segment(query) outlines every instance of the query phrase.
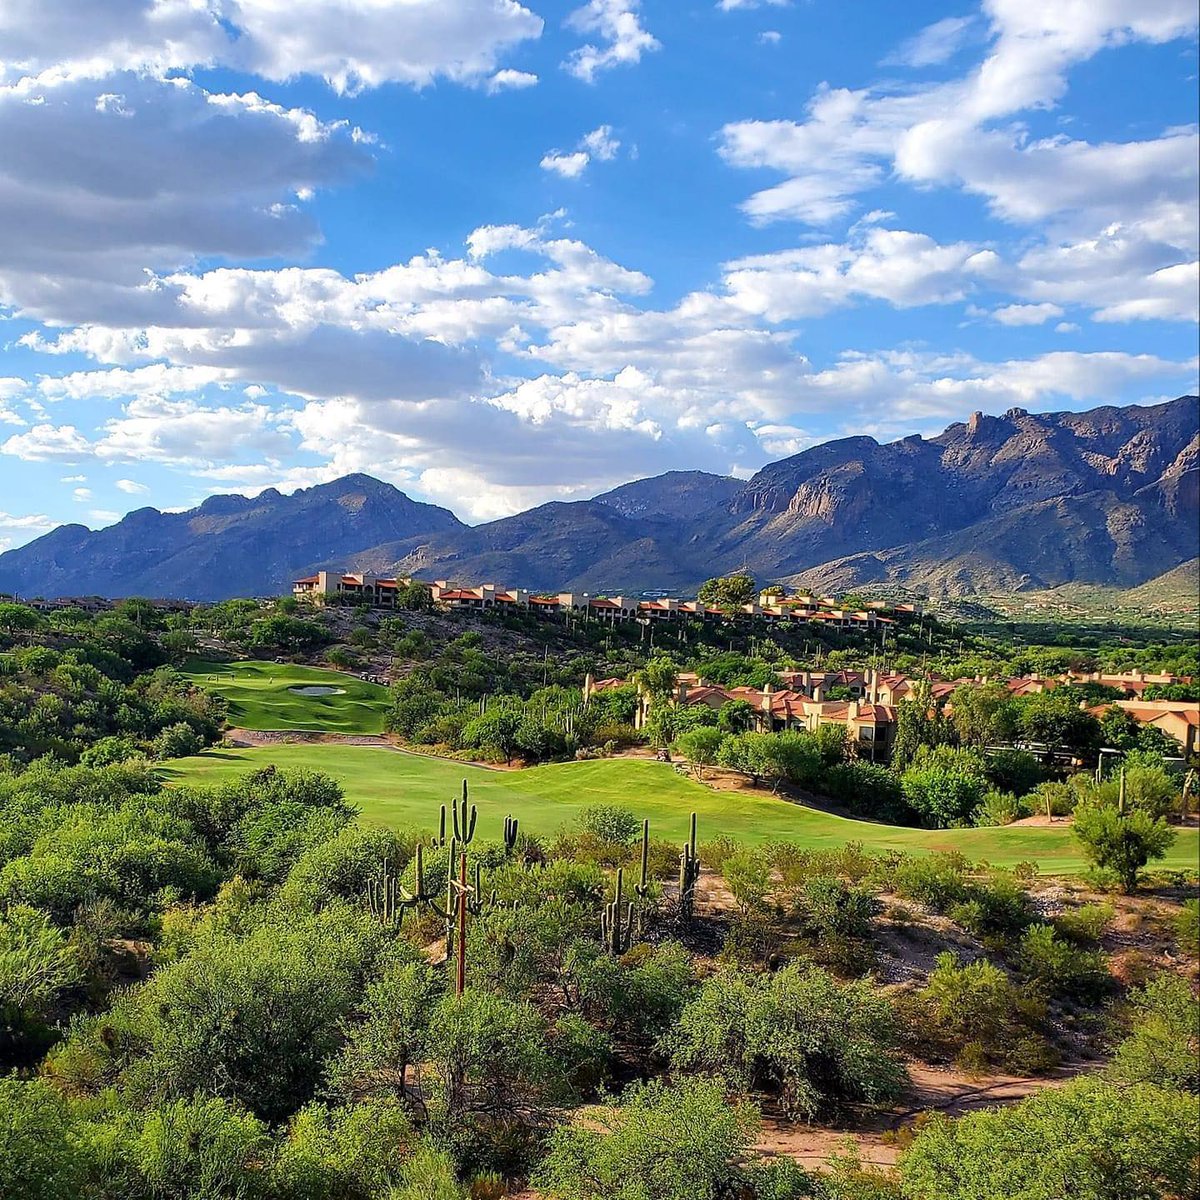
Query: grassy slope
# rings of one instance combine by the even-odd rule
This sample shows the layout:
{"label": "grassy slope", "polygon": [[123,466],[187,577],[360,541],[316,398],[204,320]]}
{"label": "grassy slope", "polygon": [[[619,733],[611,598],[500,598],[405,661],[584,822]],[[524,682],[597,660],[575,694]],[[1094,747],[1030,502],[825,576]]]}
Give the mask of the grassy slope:
{"label": "grassy slope", "polygon": [[[715,792],[677,774],[670,766],[643,760],[609,760],[551,765],[518,772],[498,772],[369,747],[304,745],[212,752],[171,763],[165,770],[170,783],[207,784],[268,763],[321,770],[338,778],[367,821],[389,825],[434,827],[439,804],[453,799],[465,777],[480,811],[480,837],[497,839],[505,813],[517,815],[528,832],[551,834],[588,804],[619,803],[651,819],[652,834],[678,841],[685,836],[690,811],[698,812],[701,840],[723,832],[753,844],[772,838],[794,840],[811,847],[829,847],[860,839],[870,850],[958,850],[972,859],[1008,866],[1030,859],[1052,874],[1079,872],[1087,866],[1069,829],[1030,827],[936,831],[910,829],[853,821],[805,808],[762,794]],[[1181,832],[1166,864],[1178,868],[1195,868],[1200,852],[1195,827]]]}
{"label": "grassy slope", "polygon": [[[317,730],[347,734],[380,734],[387,705],[388,689],[339,672],[260,661],[221,663],[192,660],[182,670],[197,684],[223,695],[229,702],[229,720],[232,725],[255,730]],[[344,690],[342,694],[317,697],[300,696],[287,690],[292,686],[333,686]]]}

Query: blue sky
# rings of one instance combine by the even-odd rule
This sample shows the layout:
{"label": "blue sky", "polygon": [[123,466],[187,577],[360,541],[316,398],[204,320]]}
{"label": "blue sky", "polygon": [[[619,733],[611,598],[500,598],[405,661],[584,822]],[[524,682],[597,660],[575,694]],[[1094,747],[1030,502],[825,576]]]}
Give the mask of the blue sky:
{"label": "blue sky", "polygon": [[100,527],[135,507],[186,508],[217,491],[290,490],[365,470],[476,522],[669,469],[698,468],[741,475],[830,436],[931,434],[973,412],[1158,401],[1197,387],[1197,14],[1193,0],[1072,0],[903,5],[877,0],[589,0],[8,0],[0,10],[0,547],[18,545],[65,521]]}

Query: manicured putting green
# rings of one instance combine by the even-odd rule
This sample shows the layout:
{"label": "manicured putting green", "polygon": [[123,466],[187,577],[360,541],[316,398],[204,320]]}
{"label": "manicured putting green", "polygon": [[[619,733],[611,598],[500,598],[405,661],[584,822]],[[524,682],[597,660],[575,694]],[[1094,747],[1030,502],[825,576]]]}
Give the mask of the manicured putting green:
{"label": "manicured putting green", "polygon": [[[469,781],[471,798],[479,807],[479,836],[498,839],[505,814],[517,815],[527,832],[546,835],[569,823],[584,806],[602,803],[620,804],[651,820],[652,834],[678,841],[685,836],[691,810],[697,811],[701,841],[722,833],[751,843],[783,838],[814,848],[839,846],[857,840],[873,851],[960,851],[971,859],[1008,867],[1025,860],[1036,861],[1045,873],[1081,873],[1087,866],[1068,827],[1017,827],[937,831],[910,829],[845,819],[762,794],[716,792],[676,773],[672,767],[646,760],[616,759],[551,765],[520,771],[500,772],[373,747],[326,745],[282,745],[244,750],[216,750],[165,765],[167,782],[204,786],[271,763],[323,771],[339,779],[366,821],[383,825],[433,827],[440,804],[454,799],[464,778]],[[1196,868],[1199,852],[1196,828],[1181,831],[1165,865],[1179,869]]]}
{"label": "manicured putting green", "polygon": [[231,725],[254,730],[312,730],[348,734],[380,734],[388,704],[388,689],[341,672],[255,660],[227,663],[192,660],[182,670],[196,684],[223,696],[229,701],[229,719]]}

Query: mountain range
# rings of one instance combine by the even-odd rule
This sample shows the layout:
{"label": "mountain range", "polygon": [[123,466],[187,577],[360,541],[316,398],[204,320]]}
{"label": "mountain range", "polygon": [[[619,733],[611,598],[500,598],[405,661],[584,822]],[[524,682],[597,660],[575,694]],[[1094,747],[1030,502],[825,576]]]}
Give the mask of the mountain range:
{"label": "mountain range", "polygon": [[745,567],[759,578],[832,591],[899,585],[936,595],[1008,592],[1080,582],[1136,586],[1196,557],[1200,544],[1200,399],[1190,396],[1151,406],[1101,407],[1086,412],[977,414],[934,437],[913,436],[883,444],[865,435],[826,442],[762,468],[747,481],[696,471],[669,473],[629,483],[586,501],[552,503],[479,526],[467,526],[448,510],[413,500],[390,485],[360,473],[286,495],[271,488],[254,497],[214,496],[187,513],[142,508],[99,532],[68,524],[0,556],[0,591],[25,595],[145,595],[205,600],[285,592],[294,578],[321,567],[479,582],[487,580],[534,589],[634,592],[654,588],[688,593],[709,576]]}

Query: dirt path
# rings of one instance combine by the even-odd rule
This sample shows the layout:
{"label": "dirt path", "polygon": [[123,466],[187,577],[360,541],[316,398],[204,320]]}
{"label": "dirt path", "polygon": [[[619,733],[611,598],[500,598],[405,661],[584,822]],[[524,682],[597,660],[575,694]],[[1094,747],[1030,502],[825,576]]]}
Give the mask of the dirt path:
{"label": "dirt path", "polygon": [[447,756],[419,751],[398,744],[387,735],[347,734],[308,730],[253,730],[233,726],[225,731],[225,740],[236,748],[259,748],[276,745],[293,745],[316,744],[374,747],[405,755],[492,771],[514,771],[524,769],[520,764],[494,764],[451,758]]}
{"label": "dirt path", "polygon": [[809,1170],[822,1168],[830,1155],[841,1152],[851,1142],[865,1163],[888,1167],[898,1160],[900,1149],[893,1134],[924,1112],[938,1112],[954,1117],[989,1106],[1014,1104],[1045,1089],[1061,1087],[1084,1069],[1083,1064],[1066,1066],[1051,1075],[1038,1077],[1000,1076],[973,1078],[955,1070],[910,1062],[909,1069],[911,1084],[903,1105],[858,1124],[856,1128],[817,1127],[785,1122],[775,1117],[765,1117],[756,1149],[765,1156],[787,1155]]}
{"label": "dirt path", "polygon": [[[1077,1066],[1065,1067],[1053,1075],[1038,1077],[996,1076],[975,1080],[955,1070],[914,1063],[908,1066],[912,1084],[904,1105],[876,1116],[855,1128],[821,1127],[787,1122],[770,1115],[764,1117],[761,1133],[754,1151],[765,1158],[784,1156],[792,1158],[808,1171],[824,1170],[830,1156],[845,1152],[851,1143],[863,1163],[888,1168],[897,1162],[902,1150],[893,1134],[923,1111],[938,1111],[955,1117],[984,1107],[1015,1103],[1044,1089],[1062,1086],[1082,1068]],[[543,1194],[531,1189],[511,1193],[510,1200],[544,1200]]]}
{"label": "dirt path", "polygon": [[302,744],[333,744],[378,746],[398,749],[383,735],[367,735],[343,734],[304,730],[253,730],[237,727],[231,727],[225,731],[225,738],[231,745],[241,748],[255,748],[273,745]]}

